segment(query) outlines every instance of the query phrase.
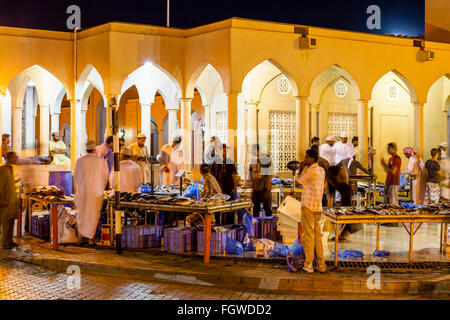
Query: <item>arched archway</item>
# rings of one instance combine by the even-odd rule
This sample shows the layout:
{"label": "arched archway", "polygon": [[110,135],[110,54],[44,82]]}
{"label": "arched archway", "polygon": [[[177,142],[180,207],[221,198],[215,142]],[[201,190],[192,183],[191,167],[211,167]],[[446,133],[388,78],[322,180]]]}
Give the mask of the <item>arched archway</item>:
{"label": "arched archway", "polygon": [[[371,116],[372,139],[374,147],[378,150],[377,154],[381,156],[385,155],[386,145],[390,142],[396,142],[399,149],[409,146],[414,146],[415,140],[414,134],[416,129],[414,123],[414,106],[412,102],[416,101],[416,95],[414,89],[407,79],[397,71],[393,70],[388,72],[379,79],[373,87],[370,105],[372,109]],[[378,161],[374,161],[374,168],[376,176],[383,176],[385,172]],[[402,166],[402,170],[406,169],[407,162],[403,159]]]}
{"label": "arched archway", "polygon": [[[152,149],[152,142],[150,138],[152,134],[152,115],[157,128],[161,128],[164,117],[168,112],[167,110],[178,110],[178,104],[181,97],[181,90],[178,84],[173,77],[160,67],[155,64],[149,62],[132,72],[124,81],[122,87],[119,108],[119,122],[121,127],[125,126],[127,132],[132,132],[132,136],[128,139],[135,140],[134,134],[142,133],[147,136],[146,145],[149,151]],[[159,150],[160,144],[158,132],[157,147],[156,149],[156,141],[153,147],[153,151]],[[168,128],[170,136],[174,134]],[[173,127],[173,123],[167,127],[169,128]],[[170,121],[174,122],[172,116]],[[121,110],[121,108],[126,108],[126,110]]]}
{"label": "arched archway", "polygon": [[430,150],[437,147],[442,142],[448,142],[450,137],[449,115],[450,95],[450,74],[446,74],[435,81],[428,91],[427,102],[424,106],[424,131],[424,158],[430,158]]}
{"label": "arched archway", "polygon": [[[38,65],[34,65],[21,72],[10,81],[8,88],[11,95],[11,110],[13,122],[12,129],[12,139],[13,149],[21,153],[23,149],[25,153],[35,154],[37,150],[39,155],[49,156],[50,124],[50,117],[51,109],[60,109],[60,105],[61,101],[58,99],[66,89],[60,80],[45,69]],[[39,122],[35,121],[39,118]]]}
{"label": "arched archway", "polygon": [[354,78],[345,70],[337,65],[333,65],[320,73],[313,81],[310,90],[310,134],[309,139],[315,136],[321,137],[321,141],[325,141],[325,137],[330,136],[339,136],[343,131],[347,132],[350,137],[358,135],[358,100],[361,98],[360,89]]}
{"label": "arched archway", "polygon": [[[298,132],[296,122],[296,96],[298,92],[298,87],[292,76],[288,73],[277,63],[272,60],[266,60],[254,67],[245,77],[242,84],[242,90],[238,102],[238,127],[247,133],[238,137],[238,158],[242,159],[244,155],[241,155],[242,146],[259,143],[262,151],[270,154],[272,158],[272,165],[275,173],[288,175],[286,165],[289,161],[297,159],[297,138]],[[239,168],[240,174],[243,175],[243,168]]]}

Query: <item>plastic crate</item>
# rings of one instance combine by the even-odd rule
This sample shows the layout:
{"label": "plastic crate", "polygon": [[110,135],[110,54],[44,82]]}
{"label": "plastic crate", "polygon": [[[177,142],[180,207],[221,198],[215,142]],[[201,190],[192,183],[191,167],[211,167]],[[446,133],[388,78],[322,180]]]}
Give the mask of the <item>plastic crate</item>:
{"label": "plastic crate", "polygon": [[164,233],[163,250],[173,252],[178,252],[195,251],[197,248],[197,241],[196,237],[197,231],[193,228],[176,227],[174,228],[164,228]]}
{"label": "plastic crate", "polygon": [[45,214],[42,216],[36,215],[32,215],[31,220],[31,235],[35,237],[43,239],[48,241],[50,238],[50,218],[49,214]]}
{"label": "plastic crate", "polygon": [[150,225],[148,226],[138,226],[124,227],[122,230],[122,243],[124,248],[137,249],[159,247],[161,247],[161,240],[163,227]]}
{"label": "plastic crate", "polygon": [[272,217],[256,217],[257,221],[254,226],[255,230],[255,237],[258,238],[262,238],[269,239],[274,241],[278,241],[281,237],[279,233],[278,231],[277,233],[277,225],[278,217],[274,216],[270,216]]}
{"label": "plastic crate", "polygon": [[240,242],[243,242],[245,235],[245,230],[244,226],[240,225],[225,225],[224,227],[228,229],[232,232],[232,238]]}
{"label": "plastic crate", "polygon": [[[228,231],[216,232],[211,232],[210,253],[212,254],[216,254],[224,252],[226,245],[226,239],[229,238],[234,238],[234,233],[230,230],[226,230]],[[197,234],[197,252],[204,252],[205,241],[204,238],[204,231],[198,231]]]}

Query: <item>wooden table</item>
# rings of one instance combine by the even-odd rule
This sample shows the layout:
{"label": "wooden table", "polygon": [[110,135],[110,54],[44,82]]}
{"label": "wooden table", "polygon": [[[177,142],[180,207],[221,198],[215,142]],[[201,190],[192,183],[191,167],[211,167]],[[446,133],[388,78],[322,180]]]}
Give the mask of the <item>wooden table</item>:
{"label": "wooden table", "polygon": [[[130,202],[121,202],[118,208],[115,207],[115,200],[108,200],[108,208],[112,230],[113,221],[116,221],[116,228],[110,234],[121,235],[121,227],[117,229],[117,225],[122,222],[121,219],[121,213],[120,211],[128,209],[140,209],[158,213],[161,211],[173,213],[199,213],[204,216],[205,224],[205,240],[204,263],[210,263],[211,221],[211,215],[215,213],[230,212],[235,212],[235,223],[237,219],[237,210],[244,209],[250,214],[253,215],[253,204],[250,200],[234,201],[226,202],[220,205],[215,205],[200,207],[180,205],[164,204],[149,204]],[[120,235],[116,241],[116,247],[119,253],[122,247]],[[156,224],[156,214],[155,216],[155,226]]]}
{"label": "wooden table", "polygon": [[[376,250],[379,250],[380,234],[380,224],[389,223],[401,223],[409,235],[410,236],[409,251],[409,262],[413,263],[413,238],[416,232],[419,230],[423,223],[441,223],[440,248],[440,252],[447,253],[447,242],[446,235],[448,224],[450,221],[450,213],[446,214],[412,214],[410,213],[398,215],[361,214],[361,215],[354,214],[350,215],[336,215],[325,208],[324,213],[325,218],[335,223],[335,250],[334,265],[337,266],[338,262],[338,245],[340,233],[346,224],[359,224],[363,223],[372,224],[377,224],[377,231]],[[409,228],[404,224],[409,222]],[[415,230],[415,223],[419,224]],[[341,224],[343,228],[339,228]],[[339,208],[333,208],[334,210]]]}
{"label": "wooden table", "polygon": [[36,202],[41,204],[49,209],[50,218],[51,242],[52,248],[56,250],[58,249],[58,225],[57,206],[61,204],[69,204],[73,206],[73,199],[61,200],[53,201],[47,200],[43,198],[39,198],[34,196],[29,196],[28,199],[29,226],[29,232],[31,235],[32,202]]}

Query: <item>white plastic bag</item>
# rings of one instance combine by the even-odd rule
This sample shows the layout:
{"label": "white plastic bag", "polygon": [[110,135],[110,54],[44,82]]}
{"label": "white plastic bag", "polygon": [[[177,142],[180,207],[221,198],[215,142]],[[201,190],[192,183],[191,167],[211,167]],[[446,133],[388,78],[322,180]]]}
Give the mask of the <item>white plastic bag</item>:
{"label": "white plastic bag", "polygon": [[76,227],[76,218],[67,211],[63,205],[59,205],[58,208],[58,243],[60,244],[69,243],[73,243],[77,242]]}

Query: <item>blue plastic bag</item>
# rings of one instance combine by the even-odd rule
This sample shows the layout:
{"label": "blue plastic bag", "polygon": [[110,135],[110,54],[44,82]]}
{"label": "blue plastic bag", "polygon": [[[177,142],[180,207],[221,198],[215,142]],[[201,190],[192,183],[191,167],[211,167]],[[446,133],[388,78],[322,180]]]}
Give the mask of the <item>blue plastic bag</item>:
{"label": "blue plastic bag", "polygon": [[[338,257],[343,259],[350,258],[360,258],[364,256],[363,252],[356,250],[345,250],[339,249],[338,252]],[[333,257],[335,253],[333,252],[331,254]]]}
{"label": "blue plastic bag", "polygon": [[272,258],[283,257],[287,257],[288,253],[288,247],[283,245],[283,244],[278,243],[274,243],[274,247],[273,250],[269,251],[269,257]]}
{"label": "blue plastic bag", "polygon": [[243,245],[239,242],[231,238],[227,238],[226,241],[226,245],[225,249],[226,253],[231,254],[241,255],[244,251]]}
{"label": "blue plastic bag", "polygon": [[288,252],[286,259],[288,270],[291,272],[297,272],[302,269],[303,266],[305,261],[305,256],[303,255],[294,255],[290,252]]}
{"label": "blue plastic bag", "polygon": [[385,257],[390,255],[390,252],[385,250],[375,250],[373,253],[374,256],[381,257]]}
{"label": "blue plastic bag", "polygon": [[288,247],[288,251],[292,253],[294,255],[304,255],[304,251],[303,246],[299,241],[299,240],[298,236],[297,238],[293,243],[292,245]]}
{"label": "blue plastic bag", "polygon": [[272,184],[274,185],[278,185],[281,184],[281,179],[277,178],[273,178],[272,180]]}
{"label": "blue plastic bag", "polygon": [[195,200],[199,200],[201,192],[199,187],[198,185],[198,181],[196,181],[188,187],[183,195],[183,197],[187,197]]}
{"label": "blue plastic bag", "polygon": [[247,233],[250,237],[254,237],[254,224],[258,221],[246,212],[243,217],[243,224],[245,228]]}

